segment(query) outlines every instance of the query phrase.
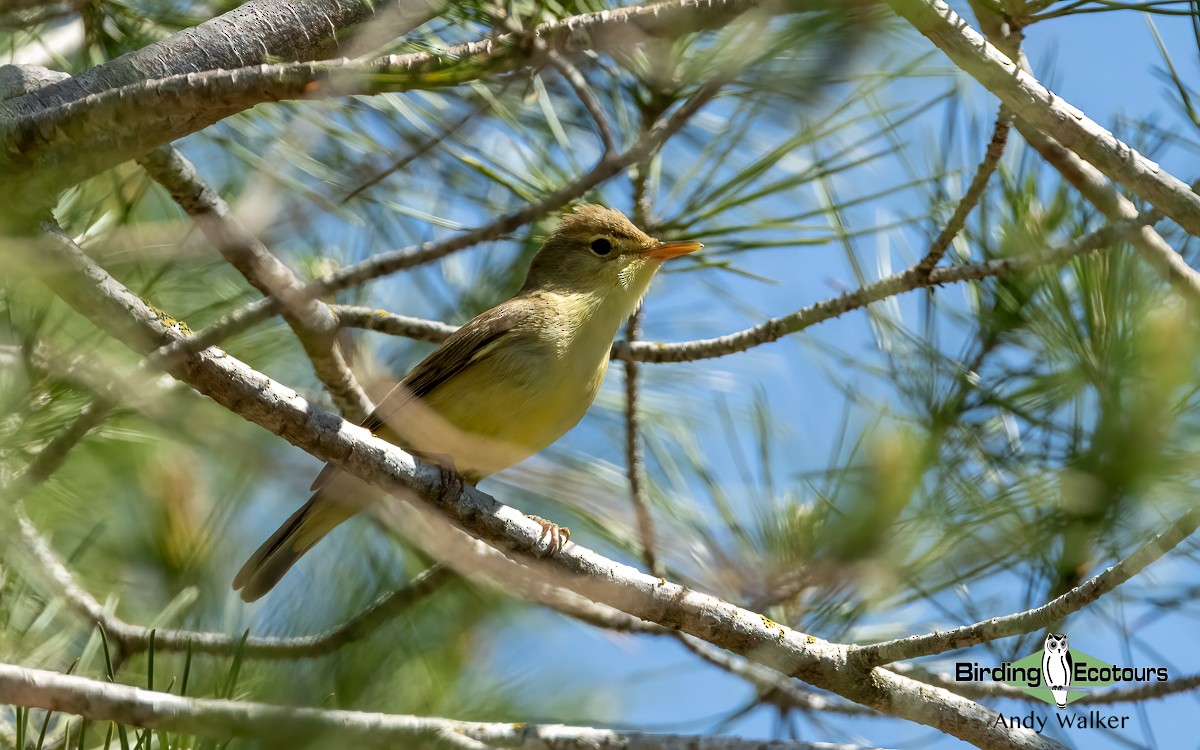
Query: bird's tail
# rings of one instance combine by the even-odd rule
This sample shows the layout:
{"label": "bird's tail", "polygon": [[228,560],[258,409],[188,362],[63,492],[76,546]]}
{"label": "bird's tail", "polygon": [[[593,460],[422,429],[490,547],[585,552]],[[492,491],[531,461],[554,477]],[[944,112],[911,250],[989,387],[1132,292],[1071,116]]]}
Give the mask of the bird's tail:
{"label": "bird's tail", "polygon": [[359,511],[359,506],[334,499],[327,486],[320,489],[258,548],[243,565],[233,580],[233,590],[240,590],[240,597],[247,602],[255,601],[270,591],[293,565],[314,545],[338,525]]}

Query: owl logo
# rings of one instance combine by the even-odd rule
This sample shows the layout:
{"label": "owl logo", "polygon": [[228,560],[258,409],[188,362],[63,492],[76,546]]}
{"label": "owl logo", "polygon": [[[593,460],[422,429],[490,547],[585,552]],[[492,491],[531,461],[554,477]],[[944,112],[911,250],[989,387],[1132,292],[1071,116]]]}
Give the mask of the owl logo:
{"label": "owl logo", "polygon": [[1060,634],[1048,633],[1045,640],[1042,662],[1042,682],[1044,687],[1049,688],[1059,709],[1064,709],[1066,706],[1073,668],[1072,658],[1069,651],[1068,638],[1066,634]]}

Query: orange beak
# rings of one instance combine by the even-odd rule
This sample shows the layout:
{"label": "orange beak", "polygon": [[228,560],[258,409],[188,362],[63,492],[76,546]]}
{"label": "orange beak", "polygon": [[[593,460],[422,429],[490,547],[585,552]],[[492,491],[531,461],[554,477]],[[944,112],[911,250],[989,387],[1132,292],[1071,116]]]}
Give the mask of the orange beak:
{"label": "orange beak", "polygon": [[703,247],[701,243],[693,241],[680,241],[676,242],[661,242],[645,250],[644,254],[648,257],[660,260],[664,260],[676,257],[697,251]]}

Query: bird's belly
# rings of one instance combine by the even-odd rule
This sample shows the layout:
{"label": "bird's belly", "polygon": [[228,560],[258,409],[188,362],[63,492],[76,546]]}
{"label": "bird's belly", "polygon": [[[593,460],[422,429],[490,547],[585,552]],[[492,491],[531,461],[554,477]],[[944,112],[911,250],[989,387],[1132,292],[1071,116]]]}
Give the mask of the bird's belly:
{"label": "bird's belly", "polygon": [[414,450],[432,457],[449,457],[460,472],[475,480],[508,467],[544,449],[576,425],[586,412],[598,391],[607,368],[607,357],[592,359],[589,364],[572,366],[564,360],[501,355],[493,358],[486,367],[470,366],[454,377],[454,388],[438,388],[413,410],[405,440]]}

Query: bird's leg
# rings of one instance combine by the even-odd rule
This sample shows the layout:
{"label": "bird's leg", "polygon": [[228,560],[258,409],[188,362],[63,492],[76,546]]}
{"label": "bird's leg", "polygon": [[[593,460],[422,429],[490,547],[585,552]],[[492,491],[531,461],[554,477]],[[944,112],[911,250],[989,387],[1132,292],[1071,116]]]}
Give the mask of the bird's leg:
{"label": "bird's leg", "polygon": [[561,551],[570,537],[570,531],[567,527],[561,526],[535,515],[527,515],[526,517],[540,525],[544,531],[539,537],[539,541],[548,538],[548,544],[545,556],[553,556]]}

